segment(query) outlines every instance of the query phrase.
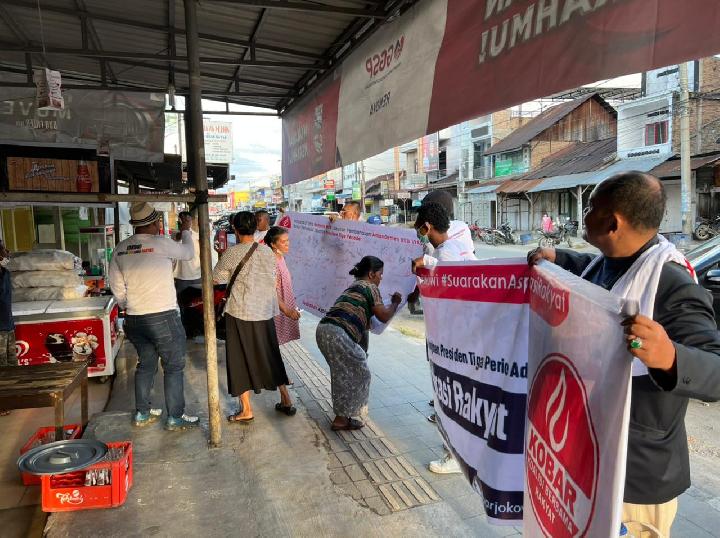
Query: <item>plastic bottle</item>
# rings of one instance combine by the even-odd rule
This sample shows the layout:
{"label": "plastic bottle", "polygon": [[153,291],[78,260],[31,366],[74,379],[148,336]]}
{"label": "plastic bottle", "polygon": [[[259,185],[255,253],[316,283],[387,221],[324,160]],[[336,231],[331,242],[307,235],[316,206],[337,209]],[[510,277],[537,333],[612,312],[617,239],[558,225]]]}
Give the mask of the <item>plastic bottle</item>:
{"label": "plastic bottle", "polygon": [[77,192],[81,193],[85,193],[92,192],[92,180],[86,160],[80,160],[77,167],[76,188]]}

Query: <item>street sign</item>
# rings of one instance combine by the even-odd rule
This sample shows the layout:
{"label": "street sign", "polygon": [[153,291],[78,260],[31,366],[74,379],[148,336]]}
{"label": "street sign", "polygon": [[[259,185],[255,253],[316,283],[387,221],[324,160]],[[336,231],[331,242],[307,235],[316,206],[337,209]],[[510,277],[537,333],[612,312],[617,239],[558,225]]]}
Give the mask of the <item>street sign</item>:
{"label": "street sign", "polygon": [[411,194],[408,192],[399,192],[396,194],[396,198],[399,199],[409,199],[411,198]]}

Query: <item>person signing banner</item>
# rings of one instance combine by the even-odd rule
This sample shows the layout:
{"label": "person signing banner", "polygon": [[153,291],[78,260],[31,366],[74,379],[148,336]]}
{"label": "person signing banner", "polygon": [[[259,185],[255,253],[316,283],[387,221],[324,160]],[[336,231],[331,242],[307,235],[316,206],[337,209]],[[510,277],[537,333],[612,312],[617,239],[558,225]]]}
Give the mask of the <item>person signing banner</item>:
{"label": "person signing banner", "polygon": [[556,264],[624,298],[637,301],[640,313],[625,320],[627,349],[634,357],[626,479],[624,495],[623,521],[650,525],[668,537],[677,509],[677,497],[690,486],[689,454],[684,421],[689,397],[711,402],[720,399],[720,335],[715,324],[711,295],[696,283],[694,271],[679,251],[658,233],[665,210],[666,196],[661,182],[651,174],[628,172],[614,176],[599,184],[592,193],[584,217],[586,240],[602,252],[599,256],[540,247],[528,253],[528,263],[532,265],[543,259]]}

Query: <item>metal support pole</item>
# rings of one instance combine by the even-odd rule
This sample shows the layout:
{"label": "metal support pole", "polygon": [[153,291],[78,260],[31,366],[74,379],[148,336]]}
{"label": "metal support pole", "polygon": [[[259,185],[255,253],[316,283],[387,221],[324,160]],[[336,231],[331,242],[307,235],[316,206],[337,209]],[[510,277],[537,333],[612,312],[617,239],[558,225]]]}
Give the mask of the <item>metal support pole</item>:
{"label": "metal support pole", "polygon": [[692,197],[692,184],[690,154],[690,130],[689,107],[688,75],[687,62],[683,62],[679,64],[679,72],[680,94],[679,102],[680,110],[680,137],[681,177],[681,199],[682,233],[687,234],[692,234],[692,216],[691,211],[692,205],[691,201]]}
{"label": "metal support pole", "polygon": [[584,226],[583,215],[583,195],[584,191],[582,186],[578,184],[577,189],[577,193],[576,197],[577,209],[578,230],[578,234],[581,238],[582,236]]}
{"label": "metal support pole", "polygon": [[[202,199],[197,208],[199,220],[200,254],[202,281],[202,293],[204,305],[205,350],[206,354],[210,442],[210,446],[219,446],[221,439],[221,432],[216,333],[213,295],[210,226],[208,202]],[[190,89],[190,98],[191,136],[188,152],[193,154],[191,174],[198,193],[207,193],[208,187],[204,148],[203,121],[201,94],[201,74],[200,69],[197,12],[196,0],[184,0],[185,21]]]}

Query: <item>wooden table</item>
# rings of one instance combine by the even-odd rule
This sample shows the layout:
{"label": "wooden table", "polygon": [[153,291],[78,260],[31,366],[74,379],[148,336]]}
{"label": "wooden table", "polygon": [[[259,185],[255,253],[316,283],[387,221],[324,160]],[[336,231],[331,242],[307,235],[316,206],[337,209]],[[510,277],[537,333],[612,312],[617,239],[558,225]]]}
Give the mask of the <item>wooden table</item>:
{"label": "wooden table", "polygon": [[81,389],[81,416],[83,429],[88,423],[88,391],[87,362],[74,362],[72,363],[59,363],[30,366],[14,366],[0,368],[0,408],[5,410],[29,408],[54,407],[55,415],[56,440],[64,440],[65,410],[65,401],[79,385]]}

